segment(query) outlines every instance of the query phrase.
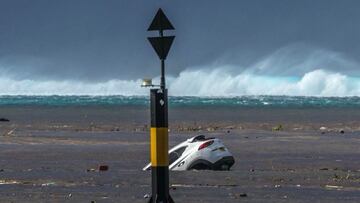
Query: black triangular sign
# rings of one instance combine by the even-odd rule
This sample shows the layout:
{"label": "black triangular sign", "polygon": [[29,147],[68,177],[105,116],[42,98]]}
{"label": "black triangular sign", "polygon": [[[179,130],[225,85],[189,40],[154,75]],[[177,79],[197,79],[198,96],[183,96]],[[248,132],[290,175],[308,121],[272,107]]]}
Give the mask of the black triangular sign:
{"label": "black triangular sign", "polygon": [[164,13],[161,8],[160,8],[156,14],[153,20],[148,29],[148,31],[161,30],[173,30],[175,29],[170,22]]}
{"label": "black triangular sign", "polygon": [[148,39],[159,57],[161,60],[165,60],[167,56],[173,41],[175,37],[176,36],[168,36],[164,37],[148,37]]}

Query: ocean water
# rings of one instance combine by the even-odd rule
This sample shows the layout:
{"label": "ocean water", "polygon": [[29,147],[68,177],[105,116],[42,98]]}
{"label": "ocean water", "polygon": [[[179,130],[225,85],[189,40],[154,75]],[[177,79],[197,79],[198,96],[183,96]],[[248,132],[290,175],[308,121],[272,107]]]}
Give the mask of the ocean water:
{"label": "ocean water", "polygon": [[[310,71],[301,76],[278,76],[245,72],[234,74],[225,67],[212,69],[184,70],[176,77],[170,76],[167,77],[167,86],[170,96],[231,97],[235,97],[245,95],[277,95],[300,96],[339,97],[360,96],[360,77],[356,77],[340,73],[332,72],[322,69]],[[120,80],[116,79],[112,80],[92,82],[62,80],[58,81],[54,80],[10,79],[1,77],[1,69],[0,72],[0,84],[5,84],[0,90],[0,95],[94,95],[110,96],[108,95],[141,96],[148,95],[149,90],[140,86],[142,82],[140,79],[134,80]],[[154,78],[153,84],[159,84],[159,78]]]}
{"label": "ocean water", "polygon": [[[360,107],[360,97],[315,97],[293,96],[248,96],[226,97],[203,97],[181,96],[169,96],[169,105],[174,107],[181,106],[212,106],[217,107],[221,106],[226,107],[279,107],[288,108],[317,107],[329,107],[352,108],[356,108]],[[149,96],[58,96],[54,95],[52,96],[0,96],[0,106],[32,105],[59,106],[95,105],[124,105],[145,106],[149,105]]]}

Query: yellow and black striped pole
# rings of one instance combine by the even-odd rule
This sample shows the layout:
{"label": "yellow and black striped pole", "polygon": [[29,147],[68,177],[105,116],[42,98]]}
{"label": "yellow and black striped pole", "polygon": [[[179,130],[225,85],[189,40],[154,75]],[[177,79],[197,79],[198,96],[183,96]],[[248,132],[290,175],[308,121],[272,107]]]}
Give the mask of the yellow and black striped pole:
{"label": "yellow and black striped pole", "polygon": [[159,9],[148,29],[148,31],[159,31],[159,37],[149,37],[148,39],[161,60],[161,67],[160,88],[150,90],[151,121],[150,140],[151,142],[150,151],[152,178],[152,194],[149,203],[172,203],[174,202],[169,194],[169,169],[168,146],[168,101],[167,90],[165,86],[165,60],[175,36],[163,36],[163,30],[174,30],[174,28],[161,9]]}
{"label": "yellow and black striped pole", "polygon": [[151,160],[152,182],[152,196],[150,200],[151,203],[156,203],[160,202],[167,203],[172,203],[173,201],[169,194],[169,170],[168,147],[168,118],[167,95],[167,89],[151,89],[151,129],[150,133],[151,147]]}

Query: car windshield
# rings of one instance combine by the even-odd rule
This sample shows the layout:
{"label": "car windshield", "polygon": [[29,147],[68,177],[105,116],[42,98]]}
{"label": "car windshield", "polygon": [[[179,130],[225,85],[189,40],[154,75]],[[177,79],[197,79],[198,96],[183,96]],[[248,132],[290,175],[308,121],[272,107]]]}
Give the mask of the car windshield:
{"label": "car windshield", "polygon": [[185,145],[184,147],[182,147],[174,151],[169,154],[169,165],[170,165],[175,162],[178,158],[180,158],[184,151],[185,151],[186,147]]}

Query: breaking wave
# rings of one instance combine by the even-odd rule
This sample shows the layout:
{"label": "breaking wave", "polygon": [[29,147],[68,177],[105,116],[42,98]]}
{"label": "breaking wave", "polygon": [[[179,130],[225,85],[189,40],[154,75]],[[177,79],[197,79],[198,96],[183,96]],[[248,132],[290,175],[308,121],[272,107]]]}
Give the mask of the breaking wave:
{"label": "breaking wave", "polygon": [[[360,64],[356,61],[340,53],[302,44],[296,43],[283,47],[251,65],[244,67],[240,65],[223,65],[226,64],[232,64],[232,59],[237,57],[230,57],[230,59],[218,59],[214,64],[202,67],[193,67],[182,71],[176,76],[167,76],[167,86],[169,89],[169,95],[175,96],[226,97],[230,97],[248,95],[276,95],[299,96],[338,96],[342,97],[349,96],[360,96]],[[8,71],[12,70],[0,66],[0,95],[112,95],[135,96],[148,95],[148,89],[140,87],[141,79],[131,80],[120,80],[114,79],[101,82],[90,82],[71,80],[56,80],[24,79],[24,77],[11,77],[16,74]],[[34,73],[27,73],[26,76],[38,75]],[[154,84],[158,83],[159,78],[154,78]],[[20,72],[17,75],[21,76]]]}
{"label": "breaking wave", "polygon": [[300,77],[293,77],[283,76],[283,77],[255,75],[248,73],[239,74],[234,76],[219,69],[216,69],[209,72],[203,70],[193,71],[185,71],[180,74],[179,77],[173,79],[170,86],[170,93],[177,95],[204,96],[230,96],[253,95],[277,95],[300,96],[356,96],[360,95],[360,78],[354,78],[338,73],[334,73],[319,69],[307,73]]}
{"label": "breaking wave", "polygon": [[[183,71],[176,77],[169,76],[167,82],[170,96],[223,96],[227,97],[247,95],[277,95],[300,96],[360,96],[360,78],[352,77],[342,74],[319,69],[308,72],[301,77],[277,76],[257,75],[249,73],[232,74],[225,68],[220,67],[210,70],[205,69],[195,70],[187,70]],[[0,78],[0,83],[2,87],[0,90],[0,95],[122,95],[126,96],[143,95],[148,95],[148,90],[140,87],[141,80],[111,80],[104,82],[91,83],[76,81],[46,81],[24,80],[17,80],[6,78]],[[155,79],[153,83],[157,83],[159,79]]]}

